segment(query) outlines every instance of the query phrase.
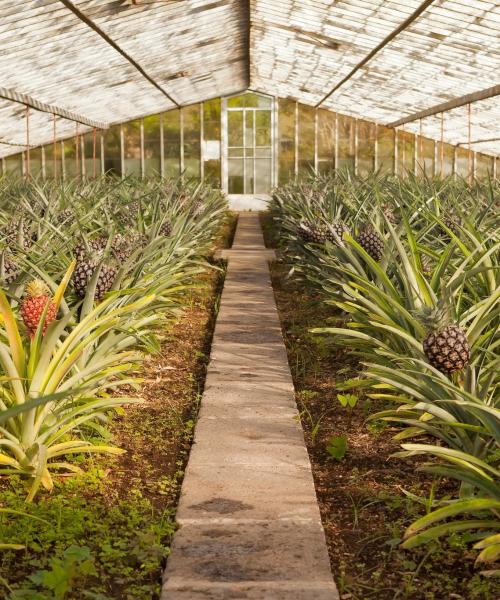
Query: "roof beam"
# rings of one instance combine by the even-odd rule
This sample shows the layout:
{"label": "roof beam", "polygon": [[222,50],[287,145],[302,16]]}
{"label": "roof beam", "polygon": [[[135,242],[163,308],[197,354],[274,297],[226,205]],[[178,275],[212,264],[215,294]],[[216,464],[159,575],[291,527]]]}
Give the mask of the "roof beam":
{"label": "roof beam", "polygon": [[449,111],[456,108],[493,97],[500,95],[500,85],[495,85],[495,86],[456,98],[446,102],[438,104],[419,112],[411,114],[389,124],[386,126],[394,128],[414,121],[420,119],[437,114]]}
{"label": "roof beam", "polygon": [[176,107],[180,108],[180,104],[158,83],[146,72],[142,66],[138,63],[92,20],[81,11],[69,0],[60,0],[60,2],[78,18],[95,32],[102,38],[124,58],[146,79],[157,89],[173,103]]}
{"label": "roof beam", "polygon": [[413,13],[394,30],[353,68],[350,72],[325,95],[315,106],[316,109],[329,98],[357,72],[377,54],[383,49],[398,35],[410,25],[435,1],[433,0],[425,0]]}
{"label": "roof beam", "polygon": [[44,103],[26,94],[24,94],[12,89],[0,87],[0,98],[19,103],[30,107],[42,112],[53,114],[69,120],[83,124],[95,128],[106,129],[110,126],[107,123],[95,120],[66,109],[57,106]]}

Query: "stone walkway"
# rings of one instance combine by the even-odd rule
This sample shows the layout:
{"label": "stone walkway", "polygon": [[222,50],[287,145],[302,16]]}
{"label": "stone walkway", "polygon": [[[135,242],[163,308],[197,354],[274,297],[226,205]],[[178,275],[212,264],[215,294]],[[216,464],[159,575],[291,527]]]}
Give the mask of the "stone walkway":
{"label": "stone walkway", "polygon": [[275,253],[265,249],[258,214],[241,212],[232,250],[225,251],[229,264],[215,331],[209,368],[192,450],[183,485],[177,517],[180,528],[176,533],[164,577],[162,600],[234,599],[277,600],[337,600],[339,596],[333,581],[308,457],[295,403],[293,386],[272,289],[268,265]]}

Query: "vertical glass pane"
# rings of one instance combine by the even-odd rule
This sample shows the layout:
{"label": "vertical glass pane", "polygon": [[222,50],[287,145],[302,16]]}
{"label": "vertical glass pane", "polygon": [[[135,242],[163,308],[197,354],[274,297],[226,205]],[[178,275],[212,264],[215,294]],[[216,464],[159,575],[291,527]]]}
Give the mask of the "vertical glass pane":
{"label": "vertical glass pane", "polygon": [[255,159],[255,170],[256,174],[255,179],[255,188],[254,193],[258,194],[261,193],[269,193],[272,183],[272,163],[271,159]]}
{"label": "vertical glass pane", "polygon": [[29,153],[30,175],[33,178],[42,178],[42,150],[41,146],[36,148],[31,148]]}
{"label": "vertical glass pane", "polygon": [[272,143],[272,114],[270,110],[257,110],[255,113],[255,124],[256,130],[255,134],[256,140],[256,146],[261,146],[270,147]]}
{"label": "vertical glass pane", "polygon": [[333,169],[335,156],[335,113],[327,110],[319,109],[318,112],[318,138],[317,142],[318,150],[318,172],[327,172]]}
{"label": "vertical glass pane", "polygon": [[115,174],[121,176],[121,154],[120,131],[120,125],[115,125],[104,131],[104,158],[105,172]]}
{"label": "vertical glass pane", "polygon": [[[394,143],[394,129],[393,129],[380,125],[377,128],[377,138],[378,142],[377,153],[377,169],[380,173],[387,174],[393,173],[394,167],[395,144]],[[399,170],[398,173],[402,173]]]}
{"label": "vertical glass pane", "polygon": [[313,107],[299,104],[298,109],[298,166],[298,176],[306,176],[314,172],[315,129],[314,120],[315,111]]}
{"label": "vertical glass pane", "polygon": [[246,92],[248,93],[232,98],[228,98],[228,107],[231,108],[245,107],[254,108],[264,108],[271,109],[272,105],[272,98],[271,98],[250,92]]}
{"label": "vertical glass pane", "polygon": [[244,159],[228,159],[228,194],[244,194]]}
{"label": "vertical glass pane", "polygon": [[244,145],[247,147],[254,147],[254,111],[245,111],[244,115],[245,117],[244,140]]}
{"label": "vertical glass pane", "polygon": [[62,170],[61,157],[61,145],[58,141],[56,144],[49,144],[45,146],[45,173],[47,178],[56,178],[61,177]]}
{"label": "vertical glass pane", "polygon": [[244,111],[228,111],[228,143],[229,147],[240,147],[244,146],[244,138],[243,134],[244,128]]}
{"label": "vertical glass pane", "polygon": [[467,149],[460,146],[457,149],[457,159],[456,172],[460,177],[467,178],[469,173],[469,153]]}
{"label": "vertical glass pane", "polygon": [[204,146],[203,150],[204,166],[204,176],[206,180],[216,187],[220,187],[221,167],[221,103],[220,99],[215,99],[203,103],[204,131]]}
{"label": "vertical glass pane", "polygon": [[139,176],[141,175],[141,145],[140,120],[136,120],[123,124],[124,138],[124,165],[125,175],[131,175],[131,174]]}
{"label": "vertical glass pane", "polygon": [[453,171],[454,147],[449,144],[438,142],[437,145],[437,155],[436,172],[436,176],[441,177],[447,177],[451,175]]}
{"label": "vertical glass pane", "polygon": [[80,135],[63,141],[63,144],[65,177],[68,179],[74,178],[80,175]]}
{"label": "vertical glass pane", "polygon": [[335,167],[340,169],[345,168],[354,170],[355,141],[354,120],[350,117],[343,115],[338,115],[338,154],[339,164]]}
{"label": "vertical glass pane", "polygon": [[245,161],[245,189],[244,194],[251,194],[255,193],[254,188],[254,163],[253,159],[248,159],[248,157]]}
{"label": "vertical glass pane", "polygon": [[435,174],[435,161],[434,159],[435,155],[434,140],[418,136],[418,169],[419,174],[424,174],[428,177],[433,177]]}
{"label": "vertical glass pane", "polygon": [[493,157],[480,153],[476,153],[476,177],[481,179],[485,179],[493,176]]}
{"label": "vertical glass pane", "polygon": [[184,170],[187,176],[200,177],[200,147],[201,143],[200,136],[200,105],[196,104],[191,106],[183,108],[183,125],[184,147]]}
{"label": "vertical glass pane", "polygon": [[84,170],[86,178],[93,178],[101,174],[101,151],[100,138],[98,133],[92,131],[87,133],[83,136],[84,146]]}
{"label": "vertical glass pane", "polygon": [[144,132],[144,176],[158,175],[161,171],[161,161],[160,150],[161,146],[160,131],[161,126],[160,119],[160,115],[154,115],[144,118],[143,122]]}
{"label": "vertical glass pane", "polygon": [[180,110],[176,109],[167,112],[163,114],[164,156],[164,175],[167,177],[175,177],[179,175],[180,171]]}
{"label": "vertical glass pane", "polygon": [[373,123],[362,120],[358,120],[357,126],[358,128],[358,173],[361,175],[366,175],[374,171],[375,139],[375,124]]}
{"label": "vertical glass pane", "polygon": [[10,156],[5,157],[4,162],[4,173],[12,175],[21,177],[23,174],[23,166],[22,153],[18,153]]}
{"label": "vertical glass pane", "polygon": [[409,173],[413,173],[415,169],[415,136],[408,132],[402,131],[398,131],[398,162],[397,173],[401,176],[405,176]]}
{"label": "vertical glass pane", "polygon": [[284,99],[279,99],[279,113],[278,117],[279,137],[279,185],[287,183],[295,178],[295,109],[296,105],[295,101]]}

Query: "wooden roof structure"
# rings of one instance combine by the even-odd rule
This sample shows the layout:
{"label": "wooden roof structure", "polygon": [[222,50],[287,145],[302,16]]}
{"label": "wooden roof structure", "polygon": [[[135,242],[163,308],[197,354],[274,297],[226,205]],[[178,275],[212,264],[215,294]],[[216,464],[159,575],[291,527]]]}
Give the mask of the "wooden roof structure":
{"label": "wooden roof structure", "polygon": [[[250,89],[328,109],[381,124],[398,124],[406,130],[433,138],[456,144],[472,139],[475,150],[500,156],[499,126],[500,116],[499,85],[500,63],[500,2],[484,0],[231,0],[2,0],[0,7],[0,88],[12,94],[30,96],[29,143],[34,146],[50,142],[54,134],[54,113],[58,140],[74,135],[78,123],[80,133],[99,127]],[[0,157],[20,151],[26,142],[26,106],[0,93]],[[457,98],[481,96],[471,104],[469,129],[469,104],[456,103]],[[418,114],[457,105],[443,113],[436,112],[419,121]]]}

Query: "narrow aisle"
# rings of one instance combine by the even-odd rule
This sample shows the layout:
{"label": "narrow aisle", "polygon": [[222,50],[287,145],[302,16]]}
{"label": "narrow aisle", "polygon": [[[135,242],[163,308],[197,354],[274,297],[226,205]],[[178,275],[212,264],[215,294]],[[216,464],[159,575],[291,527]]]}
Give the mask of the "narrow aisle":
{"label": "narrow aisle", "polygon": [[258,214],[240,213],[233,249],[226,251],[229,264],[212,346],[211,358],[194,441],[183,485],[177,517],[181,529],[176,533],[164,577],[162,600],[237,599],[338,600],[338,595],[332,577],[311,471],[294,397],[294,390],[271,284],[268,263],[275,253],[265,249]]}

